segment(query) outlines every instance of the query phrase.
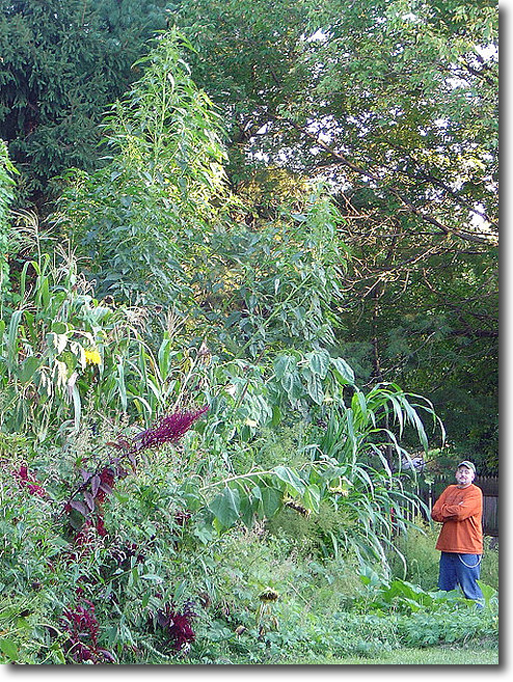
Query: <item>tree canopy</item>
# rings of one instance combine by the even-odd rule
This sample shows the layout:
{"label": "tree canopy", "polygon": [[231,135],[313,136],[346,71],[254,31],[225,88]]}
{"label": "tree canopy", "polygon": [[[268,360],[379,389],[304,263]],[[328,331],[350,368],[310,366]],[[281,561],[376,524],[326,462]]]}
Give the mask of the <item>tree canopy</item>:
{"label": "tree canopy", "polygon": [[192,60],[193,75],[222,109],[229,124],[230,177],[235,187],[254,183],[261,166],[272,164],[292,173],[327,179],[345,221],[342,234],[352,253],[351,266],[341,282],[352,303],[336,313],[347,331],[338,335],[345,352],[354,353],[365,379],[400,376],[436,396],[436,403],[451,422],[458,446],[475,454],[497,451],[496,427],[498,331],[498,93],[498,12],[494,2],[330,2],[319,5],[309,2],[276,2],[271,9],[258,0],[249,4],[194,1],[182,3],[176,18],[198,48]]}
{"label": "tree canopy", "polygon": [[[480,0],[468,3],[406,0],[367,2],[292,0],[242,2],[209,0],[184,0],[179,3],[89,2],[45,3],[29,0],[3,4],[0,33],[4,66],[0,131],[21,174],[17,194],[37,196],[42,204],[63,189],[49,180],[64,173],[72,181],[60,202],[61,218],[52,229],[73,237],[101,294],[163,305],[171,296],[177,307],[193,305],[202,321],[242,347],[248,343],[255,353],[281,315],[290,330],[317,319],[313,343],[329,318],[331,351],[349,357],[363,383],[397,380],[430,396],[448,425],[452,445],[470,456],[482,457],[490,471],[496,470],[498,338],[498,19],[496,3]],[[158,55],[158,42],[147,41],[166,26],[179,26],[187,53],[169,66],[170,78],[155,78],[155,56],[138,59],[146,50]],[[309,198],[316,182],[324,185],[324,234]],[[303,247],[309,235],[315,243],[317,231],[336,250]],[[305,261],[307,253],[323,261],[320,271]],[[282,295],[280,313],[268,308],[276,295]],[[298,284],[306,298],[296,301],[292,293]]]}
{"label": "tree canopy", "polygon": [[109,105],[124,92],[137,76],[132,69],[132,63],[146,52],[146,42],[157,30],[165,27],[164,3],[159,1],[109,0],[2,0],[0,16],[0,51],[2,62],[0,73],[0,137],[8,143],[11,158],[23,176],[18,190],[27,198],[42,204],[48,197],[48,181],[71,167],[93,169],[98,162],[98,144],[101,139],[99,125]]}

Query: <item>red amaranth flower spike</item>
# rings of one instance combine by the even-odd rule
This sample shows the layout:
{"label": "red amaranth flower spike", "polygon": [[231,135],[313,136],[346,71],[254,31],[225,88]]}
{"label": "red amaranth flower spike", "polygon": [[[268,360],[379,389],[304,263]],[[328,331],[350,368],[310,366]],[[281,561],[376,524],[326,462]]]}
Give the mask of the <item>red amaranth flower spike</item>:
{"label": "red amaranth flower spike", "polygon": [[135,444],[135,450],[141,450],[151,448],[158,448],[167,443],[177,442],[192,427],[193,423],[201,417],[209,409],[208,405],[195,412],[180,412],[174,413],[162,419],[159,424],[140,433],[134,438]]}
{"label": "red amaranth flower spike", "polygon": [[[124,458],[128,459],[134,472],[136,471],[136,454],[148,448],[158,448],[167,443],[177,442],[208,409],[207,405],[196,411],[174,413],[163,418],[157,425],[139,433],[130,441],[120,436],[117,441],[106,444],[122,451],[124,450],[124,454],[110,459],[109,463],[93,472],[80,469],[82,484],[70,497],[62,509],[70,516],[70,522],[74,529],[79,531],[75,538],[75,545],[87,545],[92,525],[102,538],[107,535],[102,516],[102,505],[112,492],[117,479],[126,477],[129,473],[122,465]],[[25,466],[18,475],[25,481],[29,476]],[[183,516],[176,522],[184,525],[188,517]],[[74,511],[82,516],[82,523],[77,517]],[[96,514],[96,525],[90,520]]]}
{"label": "red amaranth flower spike", "polygon": [[95,664],[105,663],[105,661],[115,663],[115,657],[109,652],[98,647],[99,624],[96,617],[94,604],[88,600],[82,599],[82,604],[76,606],[74,610],[70,609],[64,609],[61,623],[64,629],[68,633],[69,639],[65,646],[68,653],[75,663],[82,663],[85,661],[90,661]]}
{"label": "red amaranth flower spike", "polygon": [[173,615],[172,624],[169,625],[169,632],[175,643],[175,648],[180,651],[190,642],[195,641],[195,634],[189,621],[190,615],[177,613]]}
{"label": "red amaranth flower spike", "polygon": [[173,643],[173,645],[176,651],[181,651],[191,642],[195,641],[195,634],[193,630],[191,621],[198,615],[195,613],[193,603],[189,601],[183,607],[181,611],[176,610],[173,605],[166,604],[163,610],[159,610],[156,615],[158,624],[166,630]]}
{"label": "red amaranth flower spike", "polygon": [[104,520],[102,516],[98,515],[95,526],[97,532],[100,537],[104,537],[108,535],[108,533],[104,525]]}
{"label": "red amaranth flower spike", "polygon": [[37,479],[31,474],[30,474],[26,465],[22,465],[18,470],[14,472],[14,476],[18,481],[20,487],[26,487],[30,493],[30,494],[39,496],[40,497],[46,497],[46,490],[42,486],[37,483]]}
{"label": "red amaranth flower spike", "polygon": [[93,489],[93,495],[100,503],[104,501],[106,497],[106,495],[111,493],[114,486],[116,470],[110,466],[105,466],[97,476],[95,479],[95,485]]}

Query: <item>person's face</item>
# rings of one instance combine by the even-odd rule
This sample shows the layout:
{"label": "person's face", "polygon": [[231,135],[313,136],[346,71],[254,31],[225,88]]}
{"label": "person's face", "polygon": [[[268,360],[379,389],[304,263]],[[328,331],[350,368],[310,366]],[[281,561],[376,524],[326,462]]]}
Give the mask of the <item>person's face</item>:
{"label": "person's face", "polygon": [[457,483],[459,487],[465,487],[469,485],[473,482],[475,475],[473,471],[465,466],[462,466],[457,469],[455,474]]}

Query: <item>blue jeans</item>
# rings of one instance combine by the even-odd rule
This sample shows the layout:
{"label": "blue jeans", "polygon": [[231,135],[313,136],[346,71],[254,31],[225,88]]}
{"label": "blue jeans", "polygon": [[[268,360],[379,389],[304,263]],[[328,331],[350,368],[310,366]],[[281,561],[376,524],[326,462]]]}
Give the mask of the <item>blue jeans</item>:
{"label": "blue jeans", "polygon": [[455,589],[459,585],[467,599],[478,600],[483,600],[483,595],[477,581],[480,577],[480,573],[481,555],[473,554],[463,554],[442,552],[440,558],[438,586],[440,590],[449,591]]}

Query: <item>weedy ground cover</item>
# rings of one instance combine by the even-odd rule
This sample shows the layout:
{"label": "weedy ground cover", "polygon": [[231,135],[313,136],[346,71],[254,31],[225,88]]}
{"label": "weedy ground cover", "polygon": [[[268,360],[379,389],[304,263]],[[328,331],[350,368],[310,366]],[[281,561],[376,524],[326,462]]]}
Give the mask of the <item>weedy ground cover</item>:
{"label": "weedy ground cover", "polygon": [[311,661],[312,664],[357,665],[417,665],[430,666],[435,665],[448,666],[461,665],[465,666],[472,665],[499,665],[499,659],[498,651],[494,649],[471,647],[456,648],[452,646],[433,649],[420,648],[416,649],[399,649],[393,652],[386,652],[373,658],[357,657],[350,657],[332,661],[328,659],[324,660]]}
{"label": "weedy ground cover", "polygon": [[[155,452],[134,470],[103,483],[100,470],[96,483],[72,466],[77,453],[69,453],[69,461],[52,462],[51,452],[39,452],[18,475],[7,477],[5,463],[2,469],[2,595],[0,599],[0,660],[28,664],[162,664],[185,665],[212,664],[367,664],[420,661],[420,649],[429,652],[425,660],[435,660],[442,651],[458,660],[473,650],[485,652],[486,663],[494,664],[498,649],[498,586],[483,585],[487,603],[480,613],[457,593],[442,594],[398,576],[386,578],[376,570],[363,570],[355,551],[330,552],[322,527],[336,529],[332,509],[322,507],[315,522],[294,508],[284,506],[272,523],[260,521],[250,529],[238,525],[229,533],[208,536],[193,507],[194,493],[178,485],[180,467],[185,466],[176,446]],[[432,556],[423,560],[405,550],[405,559],[432,562]],[[69,482],[75,481],[80,494],[69,496]],[[81,498],[81,504],[65,511],[70,499]],[[488,552],[488,561],[497,560],[497,550]],[[82,470],[87,465],[82,452],[79,459]]]}

